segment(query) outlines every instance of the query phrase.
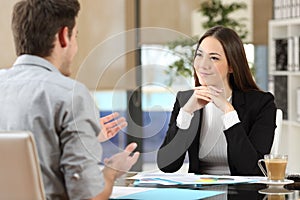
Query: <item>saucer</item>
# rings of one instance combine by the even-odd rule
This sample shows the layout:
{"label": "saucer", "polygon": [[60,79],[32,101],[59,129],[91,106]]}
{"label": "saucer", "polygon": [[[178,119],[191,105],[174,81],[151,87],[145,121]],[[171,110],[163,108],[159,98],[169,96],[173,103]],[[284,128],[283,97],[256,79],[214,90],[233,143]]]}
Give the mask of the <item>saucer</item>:
{"label": "saucer", "polygon": [[280,187],[268,187],[268,188],[257,191],[262,194],[273,195],[283,195],[292,193],[295,191],[284,189],[286,188]]}
{"label": "saucer", "polygon": [[292,180],[286,179],[283,181],[279,181],[265,180],[258,181],[257,183],[265,184],[270,185],[279,185],[277,186],[284,185],[294,183],[294,181]]}

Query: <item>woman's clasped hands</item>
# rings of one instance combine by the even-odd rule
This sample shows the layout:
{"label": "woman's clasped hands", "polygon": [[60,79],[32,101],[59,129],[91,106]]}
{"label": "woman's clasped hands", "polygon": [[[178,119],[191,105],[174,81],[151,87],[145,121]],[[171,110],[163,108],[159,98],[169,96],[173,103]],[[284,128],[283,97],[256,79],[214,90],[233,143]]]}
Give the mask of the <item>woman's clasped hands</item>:
{"label": "woman's clasped hands", "polygon": [[213,103],[221,110],[225,113],[229,112],[234,110],[234,109],[231,103],[227,101],[225,90],[222,88],[218,88],[214,86],[198,86],[193,88],[194,90],[193,94],[183,108],[185,112],[191,113],[191,114],[197,110],[201,109],[211,102]]}

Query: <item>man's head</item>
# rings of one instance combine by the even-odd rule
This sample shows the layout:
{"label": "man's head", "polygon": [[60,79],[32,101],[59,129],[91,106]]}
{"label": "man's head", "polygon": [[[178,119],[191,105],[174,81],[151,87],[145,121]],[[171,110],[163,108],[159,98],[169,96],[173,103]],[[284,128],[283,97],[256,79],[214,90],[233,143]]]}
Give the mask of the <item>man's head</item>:
{"label": "man's head", "polygon": [[67,32],[67,36],[71,39],[73,32],[75,35],[77,31],[72,31],[76,24],[76,18],[80,9],[80,5],[78,0],[22,0],[14,6],[12,22],[12,27],[15,44],[16,52],[17,55],[28,54],[39,56],[44,58],[51,56],[56,39],[60,42],[63,48],[65,41],[60,41],[65,39],[60,34]]}

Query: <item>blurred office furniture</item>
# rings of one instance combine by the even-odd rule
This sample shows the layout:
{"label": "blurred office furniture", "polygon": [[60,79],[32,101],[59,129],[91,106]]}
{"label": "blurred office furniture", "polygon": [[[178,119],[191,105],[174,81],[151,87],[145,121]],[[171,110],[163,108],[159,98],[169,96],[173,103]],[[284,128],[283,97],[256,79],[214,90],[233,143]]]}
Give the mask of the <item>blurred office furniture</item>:
{"label": "blurred office furniture", "polygon": [[297,90],[300,86],[300,43],[299,35],[300,27],[300,17],[294,17],[296,18],[273,19],[269,21],[268,28],[268,44],[269,54],[268,58],[269,80],[269,91],[274,94],[277,107],[283,111],[283,118],[279,152],[282,154],[286,154],[289,156],[289,160],[287,168],[287,171],[293,173],[300,173],[300,161],[299,152],[300,148],[299,144],[300,138],[300,123],[297,119]]}
{"label": "blurred office furniture", "polygon": [[46,199],[45,196],[38,156],[33,135],[29,132],[22,131],[18,132],[0,132],[0,158],[1,162],[0,167],[0,199],[19,200],[19,199],[26,200],[42,200]]}
{"label": "blurred office furniture", "polygon": [[276,126],[277,126],[275,130],[273,144],[271,149],[271,153],[273,154],[277,154],[279,151],[278,152],[280,141],[281,133],[283,117],[283,113],[281,109],[277,109],[276,114]]}

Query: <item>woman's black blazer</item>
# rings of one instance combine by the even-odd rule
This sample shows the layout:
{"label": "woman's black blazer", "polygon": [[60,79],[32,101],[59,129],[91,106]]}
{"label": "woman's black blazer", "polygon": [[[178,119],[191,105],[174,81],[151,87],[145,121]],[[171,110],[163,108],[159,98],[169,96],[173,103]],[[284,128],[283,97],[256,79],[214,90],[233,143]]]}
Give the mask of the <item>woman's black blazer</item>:
{"label": "woman's black blazer", "polygon": [[[232,99],[232,104],[237,112],[241,122],[224,131],[227,142],[227,147],[228,161],[231,175],[263,175],[258,167],[257,161],[270,152],[272,146],[276,124],[276,107],[274,101],[274,96],[268,92],[256,91],[242,92],[238,90],[233,90]],[[202,109],[195,112],[189,128],[186,130],[179,129],[176,125],[176,119],[181,107],[183,107],[193,93],[192,89],[187,91],[178,92],[170,120],[169,126],[164,140],[157,154],[157,164],[161,171],[168,172],[174,172],[180,169],[184,161],[186,152],[188,152],[189,164],[189,173],[201,173],[201,163],[199,159],[199,141],[201,129]]]}

